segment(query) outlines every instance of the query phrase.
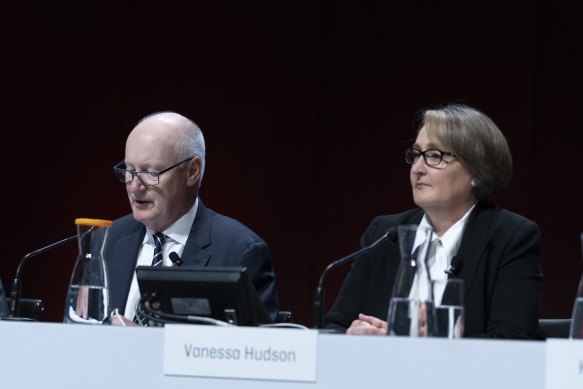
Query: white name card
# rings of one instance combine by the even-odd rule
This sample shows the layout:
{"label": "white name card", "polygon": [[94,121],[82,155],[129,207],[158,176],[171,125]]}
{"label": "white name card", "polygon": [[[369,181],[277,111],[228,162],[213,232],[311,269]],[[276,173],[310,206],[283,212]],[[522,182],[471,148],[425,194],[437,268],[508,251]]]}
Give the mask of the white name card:
{"label": "white name card", "polygon": [[318,331],[312,330],[281,328],[224,327],[196,325],[166,324],[164,328],[164,375],[171,375],[271,380],[315,382],[317,369],[317,349]]}
{"label": "white name card", "polygon": [[545,389],[579,389],[583,388],[583,340],[559,339],[548,339],[546,342],[546,376]]}

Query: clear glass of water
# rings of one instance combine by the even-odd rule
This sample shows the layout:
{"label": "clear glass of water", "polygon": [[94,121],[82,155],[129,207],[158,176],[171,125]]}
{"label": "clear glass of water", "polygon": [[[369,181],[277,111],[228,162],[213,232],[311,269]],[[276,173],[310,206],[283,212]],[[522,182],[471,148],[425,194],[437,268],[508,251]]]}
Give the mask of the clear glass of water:
{"label": "clear glass of water", "polygon": [[464,305],[463,301],[464,295],[464,284],[462,279],[452,278],[432,281],[435,307],[435,319],[436,323],[435,337],[444,337],[450,339],[458,339],[463,336],[464,326]]}
{"label": "clear glass of water", "polygon": [[390,301],[388,323],[388,334],[394,336],[402,336],[421,337],[434,336],[434,326],[435,328],[433,305],[432,301],[422,301],[414,298],[398,297],[393,297]]}
{"label": "clear glass of water", "polygon": [[[574,303],[570,331],[570,338],[575,339],[583,339],[583,273],[578,286],[577,294]],[[582,253],[583,251],[583,232],[580,237],[581,241]]]}

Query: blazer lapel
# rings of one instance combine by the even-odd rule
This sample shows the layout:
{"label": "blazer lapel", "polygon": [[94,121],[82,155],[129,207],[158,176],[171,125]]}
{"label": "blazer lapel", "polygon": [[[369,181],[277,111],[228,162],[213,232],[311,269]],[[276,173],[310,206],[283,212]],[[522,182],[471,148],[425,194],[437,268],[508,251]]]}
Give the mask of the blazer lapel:
{"label": "blazer lapel", "polygon": [[199,203],[196,216],[191,228],[191,230],[182,254],[184,265],[203,266],[207,266],[208,263],[212,255],[212,242],[211,238],[212,224],[212,213],[202,202],[199,197]]}
{"label": "blazer lapel", "polygon": [[[110,282],[111,292],[111,296],[120,296],[118,301],[111,301],[111,306],[119,308],[122,312],[124,311],[136,264],[138,254],[145,231],[145,228],[140,228],[135,230],[128,235],[118,240],[115,246],[110,252],[110,255],[114,257],[108,259],[108,277]],[[124,289],[122,286],[126,286],[125,291]]]}
{"label": "blazer lapel", "polygon": [[480,263],[486,259],[491,248],[492,243],[490,237],[491,226],[495,222],[497,214],[496,210],[493,206],[483,203],[478,203],[470,216],[464,232],[458,253],[452,260],[452,264],[459,264],[460,268],[459,277],[464,280],[464,284],[465,294],[467,295],[474,283]]}

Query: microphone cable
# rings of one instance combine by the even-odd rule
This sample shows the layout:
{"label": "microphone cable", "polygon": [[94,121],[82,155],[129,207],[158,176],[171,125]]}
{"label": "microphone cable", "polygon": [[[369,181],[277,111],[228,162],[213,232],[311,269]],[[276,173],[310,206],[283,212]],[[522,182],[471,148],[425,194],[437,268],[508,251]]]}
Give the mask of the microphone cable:
{"label": "microphone cable", "polygon": [[235,326],[235,325],[227,322],[203,316],[170,314],[155,310],[151,308],[152,300],[156,298],[156,293],[150,294],[152,295],[145,294],[141,297],[139,303],[136,308],[141,315],[150,321],[154,322],[159,326],[166,324],[196,324],[222,326]]}

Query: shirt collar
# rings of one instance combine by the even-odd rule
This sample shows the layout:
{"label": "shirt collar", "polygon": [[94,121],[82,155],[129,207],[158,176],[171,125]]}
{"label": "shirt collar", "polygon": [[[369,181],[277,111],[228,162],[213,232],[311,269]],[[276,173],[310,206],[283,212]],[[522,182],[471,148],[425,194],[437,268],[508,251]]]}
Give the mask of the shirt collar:
{"label": "shirt collar", "polygon": [[[197,212],[199,201],[197,197],[192,207],[182,216],[166,229],[162,231],[167,237],[184,246],[187,240]],[[152,235],[156,232],[146,227],[147,232],[143,242],[153,244],[153,240]]]}
{"label": "shirt collar", "polygon": [[[434,234],[432,239],[432,243],[436,239],[440,240],[442,245],[448,254],[450,258],[457,253],[466,224],[470,214],[474,208],[476,204],[474,204],[465,214],[440,237]],[[425,213],[420,223],[420,226],[431,228],[432,227]]]}

